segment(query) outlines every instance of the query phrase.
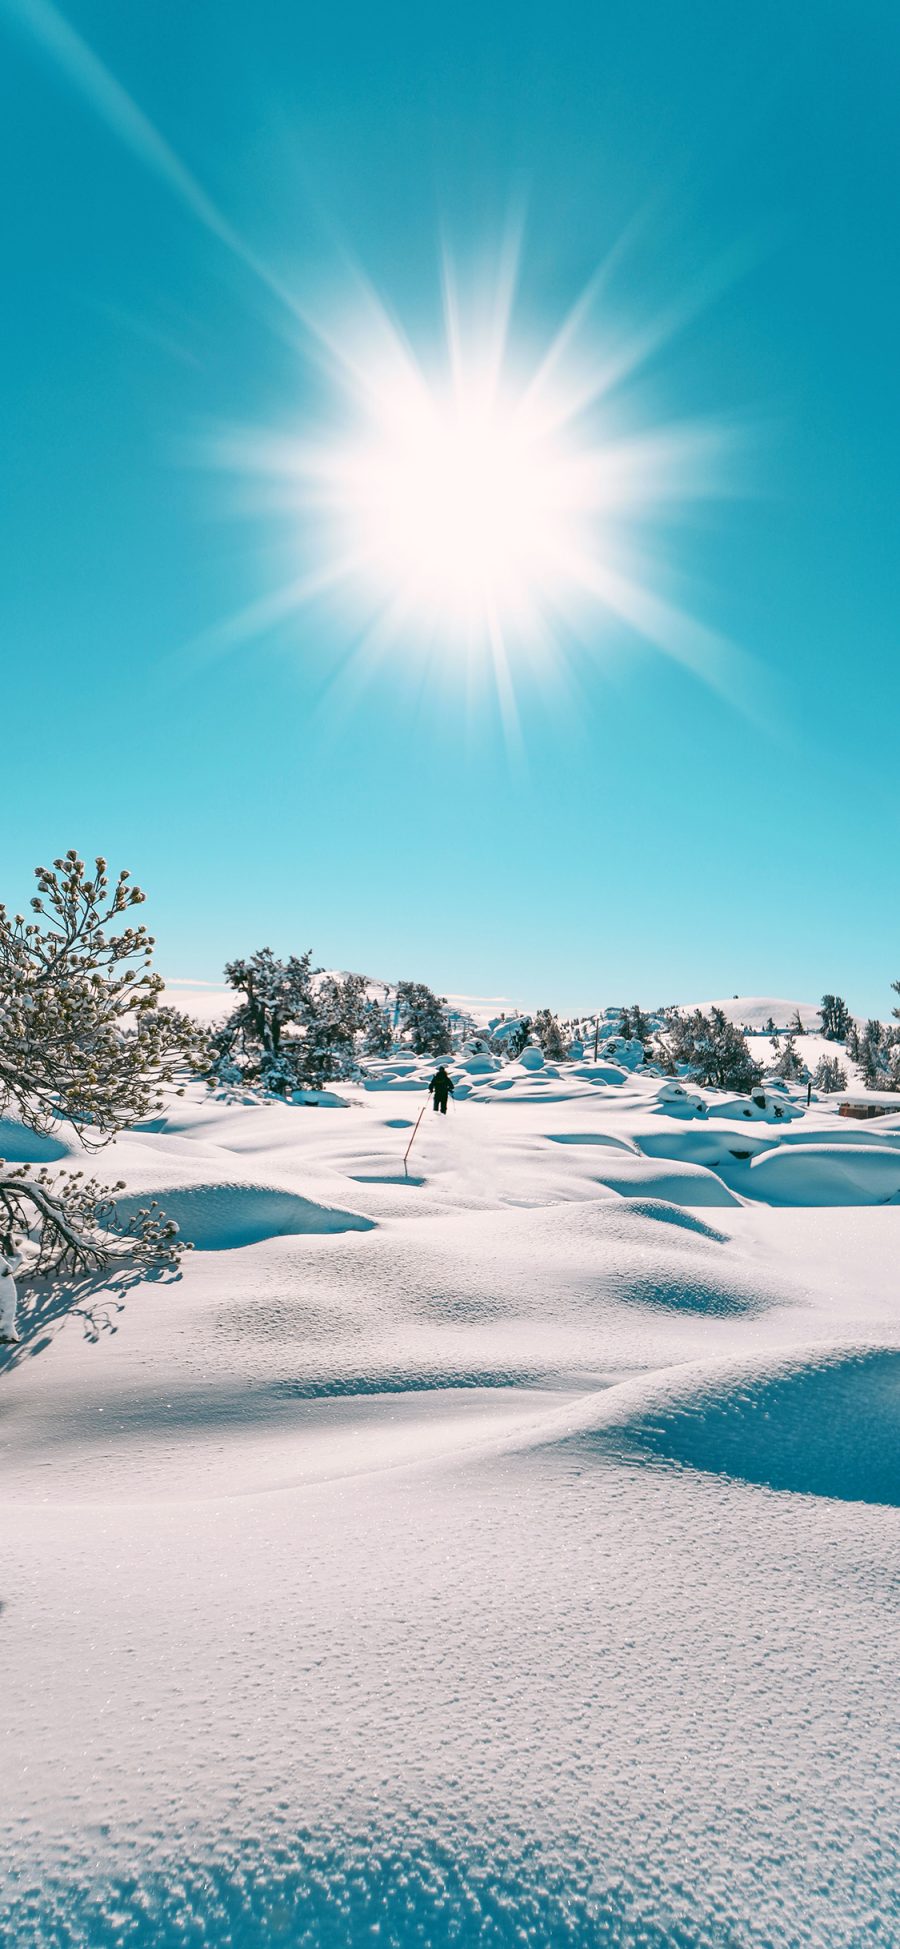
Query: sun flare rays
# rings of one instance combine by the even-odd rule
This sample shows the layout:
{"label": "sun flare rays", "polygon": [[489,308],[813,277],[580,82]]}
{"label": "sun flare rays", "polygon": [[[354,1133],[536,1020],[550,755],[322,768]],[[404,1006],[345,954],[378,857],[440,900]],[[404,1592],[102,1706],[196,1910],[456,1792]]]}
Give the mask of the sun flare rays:
{"label": "sun flare rays", "polygon": [[713,419],[641,423],[627,386],[638,367],[684,319],[684,304],[630,334],[603,321],[599,275],[548,335],[516,329],[516,249],[499,250],[490,288],[462,293],[454,266],[444,255],[441,329],[413,340],[369,286],[360,284],[353,304],[303,313],[320,399],[288,430],[229,429],[209,442],[204,456],[241,482],[245,505],[279,519],[299,574],[222,626],[221,648],[248,640],[313,604],[331,604],[359,659],[392,651],[436,663],[445,682],[456,665],[491,677],[507,725],[515,715],[516,683],[537,670],[550,681],[574,642],[596,651],[623,628],[734,698],[739,686],[741,655],[673,599],[647,539],[654,524],[671,525],[690,503],[726,492],[737,440],[734,428]]}

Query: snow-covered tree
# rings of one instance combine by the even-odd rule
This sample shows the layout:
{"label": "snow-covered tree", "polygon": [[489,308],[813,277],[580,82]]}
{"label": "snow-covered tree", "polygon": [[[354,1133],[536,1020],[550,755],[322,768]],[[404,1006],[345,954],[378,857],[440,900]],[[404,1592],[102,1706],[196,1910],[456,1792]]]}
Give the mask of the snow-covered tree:
{"label": "snow-covered tree", "polygon": [[865,1087],[887,1090],[900,1089],[900,1029],[870,1018],[858,1040],[858,1062]]}
{"label": "snow-covered tree", "polygon": [[813,1079],[815,1088],[822,1093],[832,1093],[843,1090],[847,1087],[847,1072],[838,1059],[834,1058],[822,1058],[818,1064]]}
{"label": "snow-covered tree", "polygon": [[36,868],[37,895],[31,900],[32,922],[0,905],[0,1106],[12,1103],[31,1128],[43,1132],[60,1120],[76,1125],[89,1148],[104,1144],[112,1134],[161,1105],[160,1087],[172,1083],[176,1070],[197,1048],[199,1033],[187,1017],[157,1003],[164,984],[151,967],[154,941],[143,926],[126,925],[120,933],[110,933],[111,924],[146,898],[125,870],[111,887],[105,860],[98,859],[91,874],[73,850],[50,869]]}
{"label": "snow-covered tree", "polygon": [[803,1035],[805,1031],[800,1013],[799,1006],[795,1006],[794,1013],[789,1026],[791,1035]]}
{"label": "snow-covered tree", "polygon": [[240,958],[225,964],[225,980],[242,998],[224,1027],[231,1049],[239,1048],[258,1064],[265,1055],[278,1056],[285,1030],[306,1020],[312,1001],[311,952],[281,960],[266,946],[247,958]]}
{"label": "snow-covered tree", "polygon": [[662,1068],[671,1074],[682,1073],[703,1085],[748,1093],[761,1079],[761,1068],[751,1055],[745,1037],[720,1009],[714,1007],[708,1016],[698,1009],[687,1015],[675,1010],[666,1011],[664,1028],[658,1040],[657,1057]]}
{"label": "snow-covered tree", "polygon": [[[158,1005],[163,982],[152,970],[153,939],[144,926],[125,925],[116,933],[115,923],[146,898],[124,869],[111,884],[103,857],[89,871],[73,848],[50,868],[36,868],[37,893],[31,900],[32,921],[0,907],[0,1106],[41,1134],[61,1122],[72,1124],[86,1148],[100,1148],[118,1132],[164,1104],[163,1089],[199,1058],[201,1039],[195,1024],[177,1011]],[[59,1270],[72,1274],[101,1269],[122,1257],[171,1265],[178,1255],[177,1229],[150,1207],[129,1225],[119,1224],[114,1199],[121,1185],[107,1186],[79,1171],[14,1168],[0,1161],[0,1276],[4,1285],[2,1337],[10,1338],[9,1311],[13,1269],[20,1263],[28,1274]]]}
{"label": "snow-covered tree", "polygon": [[284,1096],[305,1082],[302,1035],[313,1005],[311,952],[281,960],[267,947],[225,964],[225,978],[241,999],[226,1020],[211,1033],[213,1060],[209,1074],[209,1081],[233,1080],[235,1069],[246,1082],[256,1084],[272,1093]]}
{"label": "snow-covered tree", "polygon": [[563,1060],[565,1054],[565,1048],[558,1018],[546,1007],[538,1010],[534,1022],[534,1032],[545,1057],[551,1061]]}
{"label": "snow-covered tree", "polygon": [[829,1040],[845,1042],[851,1021],[849,1008],[842,997],[826,993],[822,998],[820,1008],[821,1031],[824,1038]]}
{"label": "snow-covered tree", "polygon": [[809,1073],[806,1065],[796,1046],[795,1033],[792,1029],[786,1036],[784,1045],[775,1064],[775,1074],[785,1081],[802,1081],[807,1079]]}
{"label": "snow-covered tree", "polygon": [[355,1040],[365,1021],[366,1005],[366,987],[362,977],[353,973],[342,976],[327,975],[316,985],[307,1011],[302,1056],[303,1069],[308,1086],[321,1087],[326,1081],[347,1076],[355,1068]]}
{"label": "snow-covered tree", "polygon": [[369,1001],[366,1005],[364,1014],[362,1050],[364,1055],[371,1057],[380,1057],[390,1055],[393,1043],[393,1032],[391,1012],[374,1001]]}
{"label": "snow-covered tree", "polygon": [[631,1009],[631,1038],[641,1041],[645,1046],[652,1040],[652,1032],[649,1018],[636,1002]]}
{"label": "snow-covered tree", "polygon": [[401,1030],[408,1035],[416,1054],[441,1056],[450,1052],[451,1041],[446,1012],[446,1000],[435,995],[426,984],[413,981],[400,981],[396,989]]}

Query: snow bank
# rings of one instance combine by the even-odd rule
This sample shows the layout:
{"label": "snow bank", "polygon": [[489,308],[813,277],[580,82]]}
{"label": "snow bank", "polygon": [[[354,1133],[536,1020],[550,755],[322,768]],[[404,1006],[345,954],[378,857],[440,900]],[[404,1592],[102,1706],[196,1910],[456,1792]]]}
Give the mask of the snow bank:
{"label": "snow bank", "polygon": [[819,1142],[779,1146],[752,1159],[747,1182],[747,1194],[773,1203],[796,1205],[859,1205],[885,1203],[900,1195],[900,1153],[897,1149],[865,1144]]}
{"label": "snow bank", "polygon": [[373,1221],[349,1211],[332,1208],[284,1189],[255,1183],[219,1182],[153,1186],[153,1191],[118,1195],[115,1207],[125,1223],[155,1196],[167,1219],[175,1221],[183,1238],[202,1251],[224,1251],[281,1236],[373,1230]]}
{"label": "snow bank", "polygon": [[900,1506],[900,1349],[805,1352],[787,1360],[741,1364],[706,1373],[692,1372],[649,1390],[640,1408],[611,1408],[599,1437],[603,1444],[652,1455],[708,1473],[723,1474],[781,1491]]}

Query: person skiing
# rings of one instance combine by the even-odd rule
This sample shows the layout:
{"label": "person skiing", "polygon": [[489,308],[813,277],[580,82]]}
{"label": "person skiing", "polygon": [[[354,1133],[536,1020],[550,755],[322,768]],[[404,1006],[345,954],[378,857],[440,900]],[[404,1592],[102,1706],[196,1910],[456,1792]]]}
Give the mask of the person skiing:
{"label": "person skiing", "polygon": [[441,1064],[432,1078],[428,1086],[429,1091],[433,1096],[433,1111],[446,1115],[449,1093],[453,1092],[455,1087],[443,1064]]}

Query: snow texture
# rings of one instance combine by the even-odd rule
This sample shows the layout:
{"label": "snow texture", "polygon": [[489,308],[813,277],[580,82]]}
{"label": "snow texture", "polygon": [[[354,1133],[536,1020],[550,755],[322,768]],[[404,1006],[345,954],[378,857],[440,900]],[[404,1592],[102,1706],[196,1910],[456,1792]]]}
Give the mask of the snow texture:
{"label": "snow texture", "polygon": [[[0,1941],[17,1949],[149,1949],[149,1945],[586,1944],[628,1949],[895,1949],[900,1937],[900,1828],[897,1583],[900,1560],[900,1123],[850,1124],[789,1086],[781,1121],[725,1097],[600,1063],[489,1064],[464,1056],[447,1118],[427,1107],[428,1062],[385,1062],[333,1103],[238,1102],[196,1086],[100,1159],[129,1211],[155,1195],[197,1245],[178,1277],[105,1288],[19,1285],[19,1345],[0,1350],[4,1846],[0,1871]],[[2,1139],[11,1158],[32,1140],[12,1123]],[[79,1154],[63,1135],[45,1160]]]}

